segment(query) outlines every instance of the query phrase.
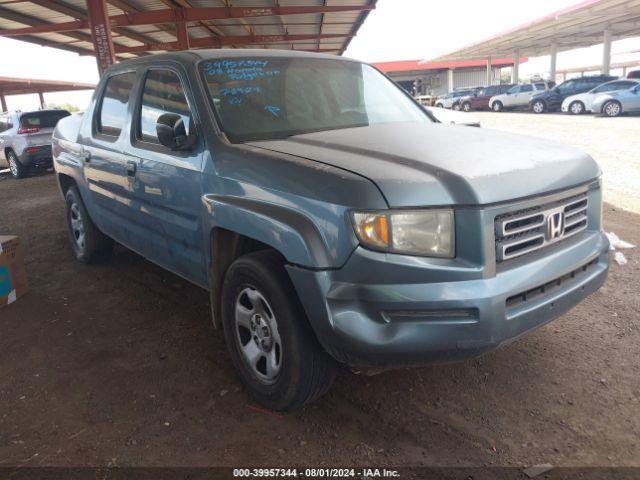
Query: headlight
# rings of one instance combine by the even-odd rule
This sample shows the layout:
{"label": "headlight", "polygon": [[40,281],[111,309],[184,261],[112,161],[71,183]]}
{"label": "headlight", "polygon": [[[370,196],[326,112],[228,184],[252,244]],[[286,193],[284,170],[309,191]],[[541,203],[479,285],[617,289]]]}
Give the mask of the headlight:
{"label": "headlight", "polygon": [[428,210],[414,210],[375,212],[352,212],[352,219],[357,237],[364,247],[396,253],[425,256],[453,258],[455,253],[454,212],[449,209],[432,209]]}

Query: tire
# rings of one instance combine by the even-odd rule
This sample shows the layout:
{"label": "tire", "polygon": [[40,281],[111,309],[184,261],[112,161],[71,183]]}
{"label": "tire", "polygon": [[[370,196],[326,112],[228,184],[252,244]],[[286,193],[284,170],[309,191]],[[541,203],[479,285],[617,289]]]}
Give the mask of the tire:
{"label": "tire", "polygon": [[102,233],[95,225],[91,219],[83,203],[77,187],[73,186],[68,189],[65,196],[67,216],[67,222],[69,238],[75,258],[79,261],[85,263],[92,263],[103,260],[109,257],[113,248],[113,240]]}
{"label": "tire", "polygon": [[568,112],[573,115],[579,115],[584,113],[585,111],[585,106],[583,102],[579,101],[575,101],[570,104],[568,108]]}
{"label": "tire", "polygon": [[462,104],[462,110],[466,112],[470,112],[471,110],[471,104],[468,102],[466,102]]}
{"label": "tire", "polygon": [[456,111],[460,111],[461,109],[461,107],[459,103],[455,103],[454,105],[453,103],[452,109]]}
{"label": "tire", "polygon": [[602,114],[608,117],[616,117],[622,114],[622,105],[617,101],[611,100],[606,102],[603,106],[602,110]]}
{"label": "tire", "polygon": [[20,179],[25,177],[27,173],[27,168],[24,166],[22,164],[15,153],[11,150],[9,150],[6,155],[7,160],[12,176],[16,179]]}
{"label": "tire", "polygon": [[444,105],[442,103],[438,103],[434,106],[436,106],[436,108],[444,108]]}
{"label": "tire", "polygon": [[532,103],[531,107],[531,111],[537,114],[541,114],[545,112],[547,109],[546,104],[545,102],[541,100],[537,100]]}
{"label": "tire", "polygon": [[233,364],[242,382],[256,400],[262,405],[275,411],[289,411],[310,402],[325,393],[333,383],[337,369],[337,362],[322,349],[315,337],[279,254],[269,249],[245,255],[237,259],[229,268],[224,279],[222,293],[222,320],[225,338]]}
{"label": "tire", "polygon": [[495,112],[499,112],[503,111],[504,107],[501,101],[495,101],[492,105],[492,110]]}

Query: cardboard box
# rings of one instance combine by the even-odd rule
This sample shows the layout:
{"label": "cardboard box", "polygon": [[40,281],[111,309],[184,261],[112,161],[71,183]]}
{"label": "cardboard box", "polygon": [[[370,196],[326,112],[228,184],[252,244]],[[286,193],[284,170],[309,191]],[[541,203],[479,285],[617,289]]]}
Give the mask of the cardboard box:
{"label": "cardboard box", "polygon": [[8,304],[12,303],[18,298],[25,294],[27,290],[27,279],[20,242],[18,236],[4,236],[0,235],[0,308]]}

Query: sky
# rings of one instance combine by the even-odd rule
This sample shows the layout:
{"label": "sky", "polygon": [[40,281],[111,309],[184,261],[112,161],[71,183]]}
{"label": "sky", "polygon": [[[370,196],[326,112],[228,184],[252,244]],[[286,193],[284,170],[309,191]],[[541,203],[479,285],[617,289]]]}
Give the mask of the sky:
{"label": "sky", "polygon": [[[377,8],[372,11],[345,53],[349,57],[369,62],[400,60],[430,59],[482,40],[508,29],[574,4],[580,0],[537,0],[525,3],[521,0],[461,0],[436,2],[427,0],[379,0]],[[94,58],[0,37],[0,76],[8,76],[96,83],[98,75]],[[558,53],[558,69],[601,64],[602,56],[602,44],[590,48]],[[47,103],[70,103],[84,109],[91,98],[91,92],[64,92],[44,94]],[[613,62],[640,60],[640,53],[624,55],[618,53],[631,50],[640,50],[640,38],[613,42]],[[533,74],[543,74],[549,70],[549,56],[531,59],[520,67],[521,77]],[[7,97],[8,108],[25,110],[39,108],[37,94]]]}

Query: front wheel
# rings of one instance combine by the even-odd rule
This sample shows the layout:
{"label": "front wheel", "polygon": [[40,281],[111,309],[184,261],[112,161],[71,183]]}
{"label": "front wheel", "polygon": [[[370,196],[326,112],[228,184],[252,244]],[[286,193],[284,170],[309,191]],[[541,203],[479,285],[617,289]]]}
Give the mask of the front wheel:
{"label": "front wheel", "polygon": [[534,113],[539,114],[544,113],[546,110],[546,105],[544,101],[538,100],[533,102],[531,109]]}
{"label": "front wheel", "polygon": [[582,102],[578,101],[575,101],[570,104],[568,109],[570,113],[574,115],[579,115],[585,112],[585,106]]}
{"label": "front wheel", "polygon": [[65,196],[67,215],[67,221],[69,238],[74,255],[78,261],[85,263],[91,263],[106,258],[111,254],[113,247],[113,241],[98,229],[90,218],[78,191],[77,187],[73,186],[68,189]]}
{"label": "front wheel", "polygon": [[336,371],[336,362],[321,347],[315,337],[284,266],[283,261],[277,252],[266,250],[248,254],[237,259],[228,270],[224,280],[222,296],[222,319],[225,337],[234,366],[242,382],[259,403],[273,410],[286,411],[294,409],[317,398],[327,391],[333,382]]}
{"label": "front wheel", "polygon": [[7,159],[9,166],[10,171],[12,175],[15,179],[19,179],[24,178],[28,170],[22,164],[15,153],[12,151],[7,151]]}
{"label": "front wheel", "polygon": [[462,106],[462,110],[466,112],[470,112],[471,110],[471,104],[469,102],[465,102]]}
{"label": "front wheel", "polygon": [[492,105],[492,110],[495,112],[501,112],[503,109],[504,108],[502,102],[498,101],[495,101]]}
{"label": "front wheel", "polygon": [[616,101],[607,101],[604,105],[602,110],[603,114],[609,117],[615,117],[619,116],[622,112],[622,108],[620,103]]}

